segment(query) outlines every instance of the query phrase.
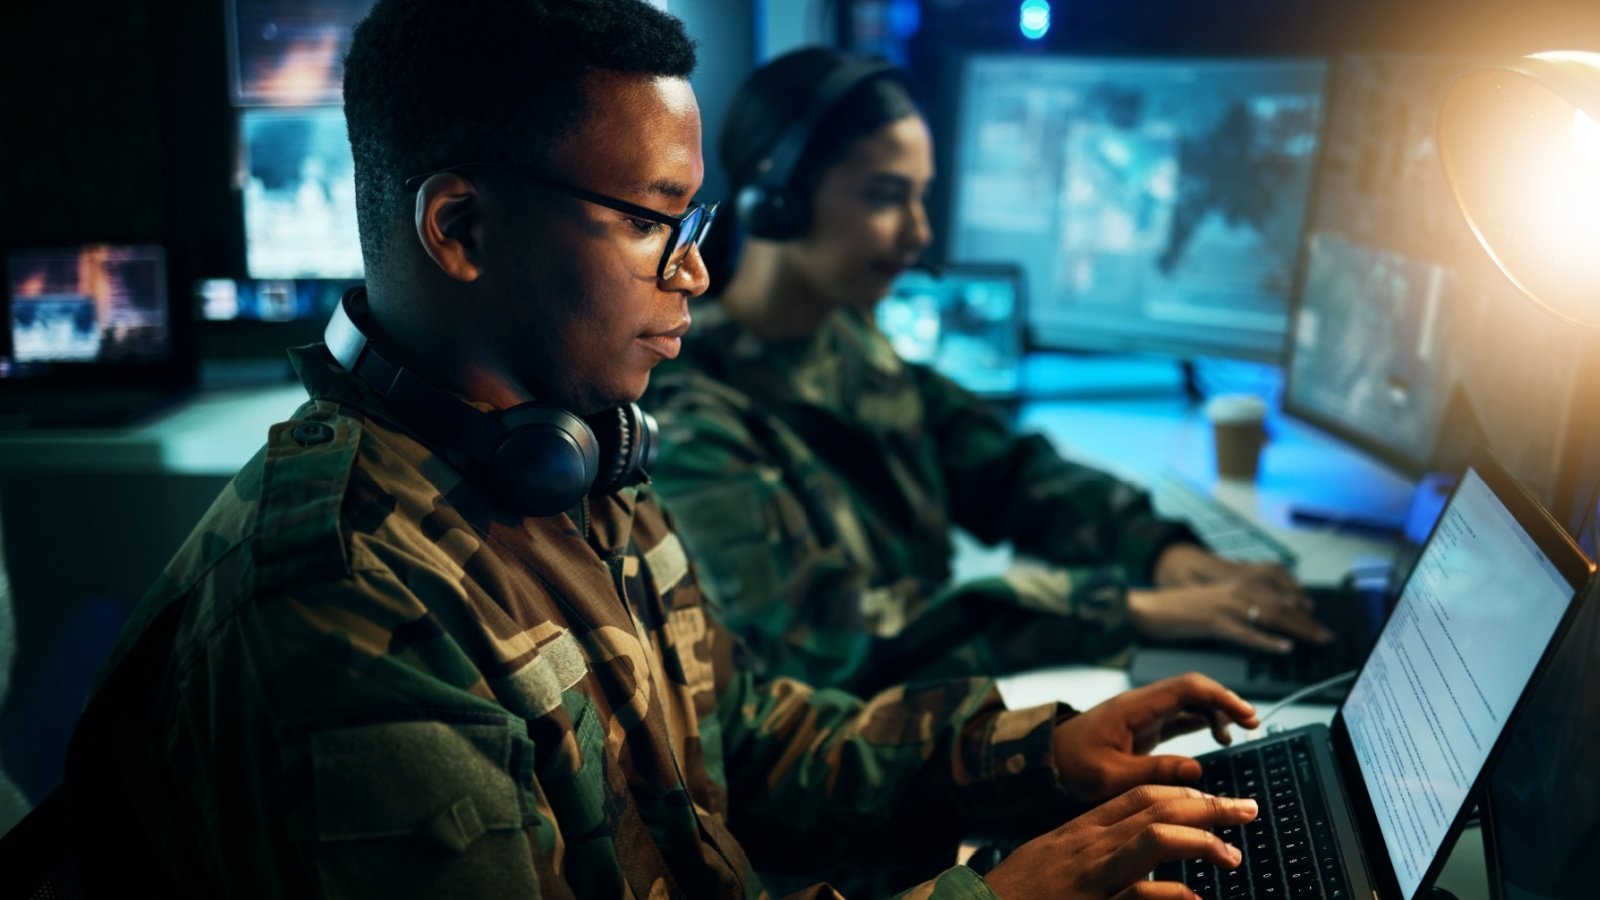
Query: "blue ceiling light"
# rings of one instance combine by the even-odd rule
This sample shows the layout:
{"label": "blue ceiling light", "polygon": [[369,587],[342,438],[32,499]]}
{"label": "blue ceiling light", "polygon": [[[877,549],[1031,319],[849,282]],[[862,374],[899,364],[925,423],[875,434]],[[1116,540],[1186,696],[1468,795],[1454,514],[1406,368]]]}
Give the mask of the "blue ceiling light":
{"label": "blue ceiling light", "polygon": [[1023,0],[1020,9],[1019,27],[1023,35],[1030,40],[1037,40],[1043,37],[1049,30],[1051,9],[1048,0]]}

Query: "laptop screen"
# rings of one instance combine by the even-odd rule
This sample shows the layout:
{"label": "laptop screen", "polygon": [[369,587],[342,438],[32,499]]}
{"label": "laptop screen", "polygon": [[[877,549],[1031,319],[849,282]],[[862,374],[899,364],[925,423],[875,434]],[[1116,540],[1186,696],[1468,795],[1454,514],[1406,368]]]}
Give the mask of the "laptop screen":
{"label": "laptop screen", "polygon": [[1574,589],[1478,473],[1469,468],[1423,552],[1386,626],[1340,711],[1404,896],[1414,896],[1569,606]]}

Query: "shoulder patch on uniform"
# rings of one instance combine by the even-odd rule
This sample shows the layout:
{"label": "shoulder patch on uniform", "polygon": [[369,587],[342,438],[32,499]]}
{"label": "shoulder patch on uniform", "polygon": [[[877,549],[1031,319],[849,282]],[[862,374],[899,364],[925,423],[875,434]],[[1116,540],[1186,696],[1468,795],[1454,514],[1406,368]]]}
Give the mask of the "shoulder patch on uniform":
{"label": "shoulder patch on uniform", "polygon": [[327,409],[309,408],[297,419],[274,425],[269,432],[263,468],[260,506],[253,548],[258,590],[269,591],[291,581],[343,577],[349,569],[340,516],[348,481],[361,442],[361,422]]}

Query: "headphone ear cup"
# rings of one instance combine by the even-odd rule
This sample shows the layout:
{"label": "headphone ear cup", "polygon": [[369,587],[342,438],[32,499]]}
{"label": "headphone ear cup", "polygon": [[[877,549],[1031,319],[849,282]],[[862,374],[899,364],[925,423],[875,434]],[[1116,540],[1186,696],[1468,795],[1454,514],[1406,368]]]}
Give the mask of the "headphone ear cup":
{"label": "headphone ear cup", "polygon": [[654,419],[634,402],[625,406],[599,413],[585,420],[596,437],[602,468],[590,490],[591,495],[597,496],[611,493],[621,488],[647,481],[650,469],[654,463],[658,446],[658,427]]}
{"label": "headphone ear cup", "polygon": [[539,517],[554,515],[572,508],[588,493],[599,468],[600,448],[595,435],[584,421],[562,410],[538,404],[527,404],[505,411],[499,418],[506,432],[490,456],[487,468],[494,483],[505,492],[507,506],[527,515]]}
{"label": "headphone ear cup", "polygon": [[806,229],[804,205],[790,191],[761,184],[753,184],[740,189],[736,202],[739,221],[751,237],[769,240],[786,240],[801,236]]}

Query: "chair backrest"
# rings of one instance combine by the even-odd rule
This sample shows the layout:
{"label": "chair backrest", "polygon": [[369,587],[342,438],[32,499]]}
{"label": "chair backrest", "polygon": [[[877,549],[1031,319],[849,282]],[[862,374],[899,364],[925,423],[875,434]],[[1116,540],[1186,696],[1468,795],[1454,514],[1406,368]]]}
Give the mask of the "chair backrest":
{"label": "chair backrest", "polygon": [[85,880],[80,874],[75,851],[79,847],[71,826],[75,819],[70,798],[61,788],[51,794],[0,840],[0,896],[31,900],[78,900],[92,896],[85,888]]}

